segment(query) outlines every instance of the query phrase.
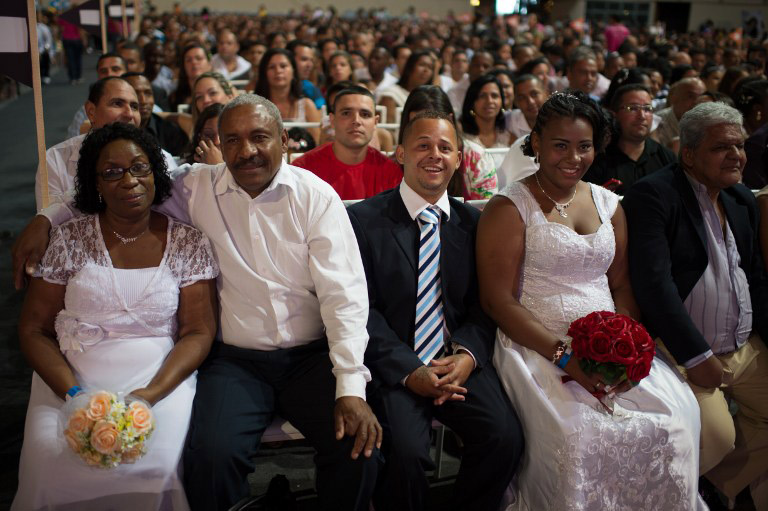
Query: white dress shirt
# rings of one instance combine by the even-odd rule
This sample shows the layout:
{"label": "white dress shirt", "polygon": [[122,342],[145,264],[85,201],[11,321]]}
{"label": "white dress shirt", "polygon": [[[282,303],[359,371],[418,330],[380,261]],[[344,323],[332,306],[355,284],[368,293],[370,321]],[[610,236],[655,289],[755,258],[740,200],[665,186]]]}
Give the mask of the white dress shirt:
{"label": "white dress shirt", "polygon": [[455,83],[455,84],[447,93],[457,119],[459,119],[461,115],[464,101],[466,94],[470,85],[470,80],[468,75]]}
{"label": "white dress shirt", "polygon": [[218,72],[224,76],[228,81],[246,74],[250,71],[252,66],[250,62],[238,55],[235,56],[236,62],[236,66],[235,70],[230,72],[226,63],[218,53],[211,58],[211,66],[214,72]]}
{"label": "white dress shirt", "polygon": [[[74,180],[76,173],[80,149],[86,135],[84,134],[66,140],[48,149],[46,153],[49,204],[61,203],[69,201],[74,187]],[[42,166],[38,166],[35,182],[35,195],[37,212],[43,208]],[[176,169],[177,165],[172,156],[166,150],[161,150],[169,171]]]}
{"label": "white dress shirt", "polygon": [[[327,336],[336,384],[336,397],[355,396],[365,399],[365,387],[371,376],[363,361],[367,344],[368,296],[367,285],[357,242],[343,203],[329,185],[313,174],[283,162],[269,186],[257,197],[251,198],[236,182],[225,164],[182,166],[175,178],[172,197],[157,209],[198,228],[210,239],[220,270],[218,285],[220,308],[220,337],[223,342],[243,348],[267,351],[304,345]],[[55,224],[70,213],[65,205],[46,210],[45,215]]]}

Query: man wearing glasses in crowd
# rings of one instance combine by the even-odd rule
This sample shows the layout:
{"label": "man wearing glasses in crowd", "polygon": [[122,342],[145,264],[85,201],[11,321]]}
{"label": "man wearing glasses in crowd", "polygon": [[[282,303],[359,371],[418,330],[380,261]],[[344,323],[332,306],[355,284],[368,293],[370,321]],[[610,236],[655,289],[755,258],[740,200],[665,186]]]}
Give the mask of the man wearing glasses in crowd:
{"label": "man wearing glasses in crowd", "polygon": [[676,161],[676,157],[674,153],[649,137],[653,121],[652,96],[645,86],[638,84],[631,84],[619,87],[609,106],[615,117],[618,133],[614,133],[611,141],[604,153],[597,155],[592,165],[584,177],[585,181],[604,186],[622,195],[638,180]]}

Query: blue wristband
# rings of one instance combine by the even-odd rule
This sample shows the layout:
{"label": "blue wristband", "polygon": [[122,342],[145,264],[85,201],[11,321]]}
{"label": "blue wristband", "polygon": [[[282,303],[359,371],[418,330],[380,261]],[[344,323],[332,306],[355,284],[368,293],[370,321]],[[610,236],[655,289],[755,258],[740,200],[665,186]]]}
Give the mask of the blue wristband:
{"label": "blue wristband", "polygon": [[79,393],[83,391],[83,390],[80,386],[76,385],[67,390],[66,395],[67,395],[72,398],[76,396]]}
{"label": "blue wristband", "polygon": [[560,358],[557,363],[557,366],[561,369],[565,370],[564,369],[572,355],[572,350],[571,352],[570,347]]}

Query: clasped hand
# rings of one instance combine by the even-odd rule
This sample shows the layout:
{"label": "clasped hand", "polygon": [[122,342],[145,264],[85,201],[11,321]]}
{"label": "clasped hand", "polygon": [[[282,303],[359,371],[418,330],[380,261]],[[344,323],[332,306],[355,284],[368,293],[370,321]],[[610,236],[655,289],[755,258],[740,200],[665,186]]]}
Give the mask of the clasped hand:
{"label": "clasped hand", "polygon": [[420,396],[433,398],[435,405],[439,406],[449,400],[454,401],[464,401],[467,390],[463,385],[466,381],[474,368],[474,361],[470,355],[461,352],[454,355],[432,360],[429,366],[422,366],[413,371],[406,380],[405,384],[408,389]]}

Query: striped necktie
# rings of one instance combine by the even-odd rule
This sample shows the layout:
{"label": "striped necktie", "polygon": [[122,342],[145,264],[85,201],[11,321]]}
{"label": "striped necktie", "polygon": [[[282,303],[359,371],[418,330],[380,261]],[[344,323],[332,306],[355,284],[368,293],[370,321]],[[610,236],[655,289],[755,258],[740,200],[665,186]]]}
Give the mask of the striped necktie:
{"label": "striped necktie", "polygon": [[416,316],[414,346],[415,351],[424,364],[428,364],[433,358],[439,358],[443,351],[443,329],[444,321],[441,291],[440,264],[440,237],[438,225],[440,210],[433,206],[422,211],[418,217],[420,228],[419,269],[416,308]]}

